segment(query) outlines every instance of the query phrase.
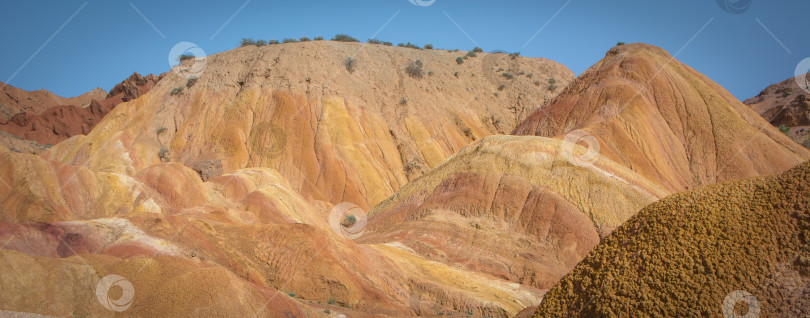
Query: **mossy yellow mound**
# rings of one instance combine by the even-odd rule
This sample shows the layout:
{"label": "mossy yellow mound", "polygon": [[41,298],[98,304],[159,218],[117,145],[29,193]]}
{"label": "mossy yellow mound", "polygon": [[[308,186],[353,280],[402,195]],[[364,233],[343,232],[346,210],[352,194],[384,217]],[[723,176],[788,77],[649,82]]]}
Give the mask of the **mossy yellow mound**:
{"label": "mossy yellow mound", "polygon": [[761,316],[807,316],[810,312],[810,248],[810,161],[780,175],[739,180],[709,186],[670,196],[645,208],[602,242],[546,295],[534,317],[610,317],[614,316],[723,317],[723,307],[734,306],[734,295],[744,295],[743,291],[753,295],[736,304],[737,314],[744,314],[747,306],[761,305]]}

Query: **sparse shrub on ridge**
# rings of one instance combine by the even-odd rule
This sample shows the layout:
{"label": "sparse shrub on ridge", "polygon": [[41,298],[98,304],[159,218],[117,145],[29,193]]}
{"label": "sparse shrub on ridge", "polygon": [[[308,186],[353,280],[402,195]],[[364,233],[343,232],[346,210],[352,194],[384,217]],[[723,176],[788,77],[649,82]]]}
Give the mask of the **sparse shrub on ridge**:
{"label": "sparse shrub on ridge", "polygon": [[548,89],[551,91],[555,91],[557,87],[556,83],[557,83],[556,79],[552,77],[553,78],[549,78],[548,81],[549,84]]}
{"label": "sparse shrub on ridge", "polygon": [[422,78],[424,75],[424,73],[422,69],[423,64],[420,60],[416,60],[409,63],[409,64],[406,68],[406,72],[412,77],[418,78]]}
{"label": "sparse shrub on ridge", "polygon": [[618,46],[623,45],[626,43],[622,41],[618,41],[616,45]]}
{"label": "sparse shrub on ridge", "polygon": [[374,44],[382,44],[382,41],[378,40],[379,39],[371,38],[373,39],[369,39],[368,38],[367,43]]}
{"label": "sparse shrub on ridge", "polygon": [[472,52],[476,52],[479,53],[483,52],[483,49],[479,47],[477,47],[477,46],[473,48]]}
{"label": "sparse shrub on ridge", "polygon": [[270,39],[269,41],[268,39],[268,44],[278,44],[281,42],[279,41],[274,39]]}
{"label": "sparse shrub on ridge", "polygon": [[405,47],[417,49],[421,50],[422,48],[419,46],[415,44],[413,44],[409,42],[405,45]]}
{"label": "sparse shrub on ridge", "polygon": [[360,42],[355,38],[345,34],[336,34],[332,39],[333,41],[348,42]]}
{"label": "sparse shrub on ridge", "polygon": [[306,42],[310,41],[310,38],[308,37],[302,37],[298,40],[301,42]]}
{"label": "sparse shrub on ridge", "polygon": [[195,56],[191,54],[187,54],[181,54],[177,59],[182,62],[183,61],[196,58],[195,57]]}
{"label": "sparse shrub on ridge", "polygon": [[256,40],[254,39],[246,38],[242,38],[240,42],[240,47],[250,46],[251,45],[256,45]]}
{"label": "sparse shrub on ridge", "polygon": [[183,92],[183,87],[177,87],[171,90],[170,95],[181,95]]}
{"label": "sparse shrub on ridge", "polygon": [[405,44],[403,43],[399,43],[398,42],[397,47],[405,47]]}
{"label": "sparse shrub on ridge", "polygon": [[520,52],[514,52],[509,54],[509,56],[512,58],[510,59],[515,59],[515,58],[520,56]]}
{"label": "sparse shrub on ridge", "polygon": [[464,63],[464,59],[462,57],[458,57],[457,56],[456,61],[458,64],[462,64]]}
{"label": "sparse shrub on ridge", "polygon": [[322,36],[316,36],[312,39],[315,41],[323,41],[324,39],[324,37]]}
{"label": "sparse shrub on ridge", "polygon": [[478,55],[473,51],[471,51],[467,53],[466,56],[471,57],[475,57]]}
{"label": "sparse shrub on ridge", "polygon": [[257,40],[256,42],[256,46],[260,46],[259,47],[267,45],[267,41],[263,40]]}
{"label": "sparse shrub on ridge", "polygon": [[384,41],[383,40],[382,44],[388,46],[393,46],[393,43],[392,42]]}
{"label": "sparse shrub on ridge", "polygon": [[432,49],[434,48],[432,44],[425,44],[424,47],[424,49]]}
{"label": "sparse shrub on ridge", "polygon": [[284,43],[293,43],[298,42],[298,39],[292,38],[285,38],[281,41]]}
{"label": "sparse shrub on ridge", "polygon": [[505,89],[506,85],[504,84],[500,84],[498,88],[499,91],[503,91],[501,90]]}
{"label": "sparse shrub on ridge", "polygon": [[502,72],[502,76],[508,79],[513,79],[514,77],[514,75],[513,74],[508,72],[504,72],[503,74]]}

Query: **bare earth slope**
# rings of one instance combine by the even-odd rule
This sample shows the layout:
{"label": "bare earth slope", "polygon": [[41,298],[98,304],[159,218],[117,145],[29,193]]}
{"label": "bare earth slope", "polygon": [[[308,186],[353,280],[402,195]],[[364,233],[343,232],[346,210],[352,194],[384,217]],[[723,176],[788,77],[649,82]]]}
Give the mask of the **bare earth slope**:
{"label": "bare earth slope", "polygon": [[[761,317],[806,317],[810,312],[810,248],[810,161],[780,175],[745,179],[707,186],[668,197],[645,208],[601,243],[557,285],[548,292],[534,317],[596,317],[621,316],[724,317],[724,310],[733,309],[738,317],[747,313],[752,316],[752,306],[759,305]],[[735,296],[754,295],[736,303]]]}
{"label": "bare earth slope", "polygon": [[647,44],[629,44],[615,47],[608,52],[605,58],[582,74],[555,99],[516,128],[515,134],[560,137],[577,129],[585,131],[598,141],[600,153],[625,165],[643,176],[673,192],[721,181],[752,176],[780,173],[809,158],[810,152],[794,142],[764,120],[749,107],[741,103],[720,86],[703,75],[676,60],[662,49]]}

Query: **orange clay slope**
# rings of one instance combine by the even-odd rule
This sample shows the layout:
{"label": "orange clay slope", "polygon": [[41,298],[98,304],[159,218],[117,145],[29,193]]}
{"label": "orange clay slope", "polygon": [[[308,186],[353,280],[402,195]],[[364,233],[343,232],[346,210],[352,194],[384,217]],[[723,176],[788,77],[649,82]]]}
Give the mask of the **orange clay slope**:
{"label": "orange clay slope", "polygon": [[564,137],[573,131],[581,130],[592,138],[592,144],[601,154],[628,167],[673,193],[716,182],[745,177],[780,173],[809,158],[810,152],[791,140],[716,83],[676,60],[662,49],[647,44],[628,44],[612,48],[602,60],[583,73],[556,98],[516,128],[514,134]]}
{"label": "orange clay slope", "polygon": [[[645,208],[602,242],[546,295],[534,317],[606,317],[611,316],[724,317],[724,310],[735,310],[736,316],[758,316],[751,311],[759,304],[759,317],[806,317],[810,312],[810,231],[810,161],[780,175],[743,179],[702,187],[688,192],[672,195]],[[734,300],[749,294],[738,303]]]}

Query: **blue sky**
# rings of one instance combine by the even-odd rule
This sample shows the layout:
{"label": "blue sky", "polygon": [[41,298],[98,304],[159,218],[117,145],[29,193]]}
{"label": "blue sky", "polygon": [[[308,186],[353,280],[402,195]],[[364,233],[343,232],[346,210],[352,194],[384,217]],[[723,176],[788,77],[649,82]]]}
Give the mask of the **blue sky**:
{"label": "blue sky", "polygon": [[810,38],[806,33],[810,28],[810,0],[702,0],[672,1],[650,0],[621,1],[577,0],[501,1],[405,0],[373,1],[276,1],[264,0],[210,1],[27,0],[3,2],[0,12],[0,41],[4,46],[0,53],[0,81],[28,90],[47,89],[68,98],[98,87],[108,90],[133,72],[158,74],[169,70],[168,53],[180,41],[194,42],[209,54],[233,49],[242,37],[265,39],[322,35],[330,39],[335,33],[346,33],[364,41],[376,34],[379,39],[394,42],[432,43],[436,48],[456,48],[468,50],[477,45],[487,50],[520,51],[523,56],[544,57],[560,62],[579,74],[603,57],[606,51],[618,41],[650,43],[664,48],[679,59],[725,87],[741,100],[753,96],[768,85],[792,77],[798,62],[810,56]]}

